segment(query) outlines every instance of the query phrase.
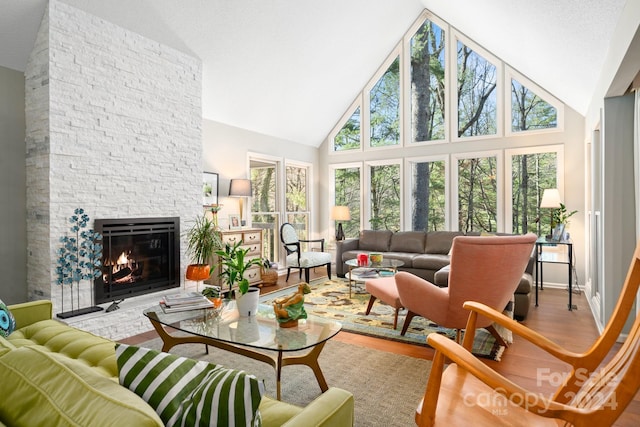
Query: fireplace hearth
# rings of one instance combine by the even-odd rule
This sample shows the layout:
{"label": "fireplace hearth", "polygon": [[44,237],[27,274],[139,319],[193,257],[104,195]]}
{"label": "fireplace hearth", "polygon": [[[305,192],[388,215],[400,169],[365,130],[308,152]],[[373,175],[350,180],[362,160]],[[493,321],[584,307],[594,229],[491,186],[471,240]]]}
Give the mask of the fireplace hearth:
{"label": "fireplace hearth", "polygon": [[94,224],[95,230],[103,235],[102,275],[94,280],[95,304],[120,301],[127,298],[180,286],[179,274],[180,268],[180,237],[178,217],[157,218],[97,219]]}

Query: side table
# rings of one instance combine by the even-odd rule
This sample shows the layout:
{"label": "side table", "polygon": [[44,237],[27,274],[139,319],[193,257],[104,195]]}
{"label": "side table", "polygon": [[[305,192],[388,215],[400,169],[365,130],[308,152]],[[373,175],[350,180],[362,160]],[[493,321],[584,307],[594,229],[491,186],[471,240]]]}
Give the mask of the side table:
{"label": "side table", "polygon": [[[548,240],[544,237],[539,237],[536,241],[535,245],[536,251],[536,258],[535,256],[536,266],[535,295],[535,306],[538,307],[538,288],[543,289],[543,263],[562,264],[567,264],[568,268],[568,288],[569,294],[568,311],[578,307],[572,304],[573,260],[573,243],[571,239],[564,239],[556,241]],[[566,246],[566,253],[561,253],[546,251],[543,248],[552,246]]]}

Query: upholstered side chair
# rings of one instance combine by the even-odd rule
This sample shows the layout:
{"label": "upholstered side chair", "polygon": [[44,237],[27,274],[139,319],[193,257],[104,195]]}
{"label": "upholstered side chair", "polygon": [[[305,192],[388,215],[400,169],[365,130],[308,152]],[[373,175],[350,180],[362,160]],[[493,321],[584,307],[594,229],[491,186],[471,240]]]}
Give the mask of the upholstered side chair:
{"label": "upholstered side chair", "polygon": [[[466,327],[468,312],[462,308],[465,301],[477,301],[496,309],[502,311],[512,298],[532,254],[536,236],[532,233],[524,235],[494,236],[458,236],[453,239],[448,287],[441,288],[421,278],[406,272],[397,272],[395,279],[401,304],[408,310],[401,334],[405,334],[413,317],[419,315],[429,319],[442,327],[457,329],[457,341],[460,342],[460,330]],[[485,328],[503,345],[508,345],[497,332],[489,319],[483,318],[478,321],[478,328]]]}
{"label": "upholstered side chair", "polygon": [[[298,238],[297,234],[293,225],[289,223],[284,223],[280,229],[280,237],[287,254],[286,259],[287,274],[286,281],[288,281],[290,275],[291,269],[299,269],[299,276],[302,277],[302,270],[305,274],[305,281],[309,284],[310,269],[315,267],[326,266],[328,278],[331,279],[331,265],[332,257],[330,253],[324,251],[324,239],[303,240]],[[315,243],[320,245],[320,251],[303,251],[301,243]]]}

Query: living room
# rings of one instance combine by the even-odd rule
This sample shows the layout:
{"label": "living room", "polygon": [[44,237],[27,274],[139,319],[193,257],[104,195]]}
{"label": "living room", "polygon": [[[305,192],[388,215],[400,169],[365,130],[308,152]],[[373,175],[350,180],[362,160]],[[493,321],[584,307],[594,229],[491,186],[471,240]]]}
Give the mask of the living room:
{"label": "living room", "polygon": [[[446,156],[483,151],[506,150],[504,138],[419,146],[406,145],[387,150],[366,150],[344,154],[332,152],[332,138],[352,112],[352,103],[384,68],[384,64],[425,7],[448,23],[469,36],[472,32],[432,1],[406,2],[403,27],[390,37],[363,81],[350,89],[339,110],[331,112],[325,124],[325,133],[311,144],[292,142],[306,137],[281,134],[250,130],[232,121],[203,119],[203,93],[210,89],[197,79],[205,70],[196,58],[110,24],[108,17],[78,24],[84,34],[64,34],[69,19],[86,12],[65,9],[83,6],[81,2],[50,2],[59,8],[51,28],[41,30],[41,36],[52,35],[50,41],[40,37],[30,44],[35,48],[46,42],[50,51],[32,49],[30,72],[0,67],[0,85],[5,113],[0,120],[5,138],[0,187],[3,199],[13,201],[0,208],[4,238],[0,260],[5,281],[0,285],[1,297],[7,304],[42,298],[60,299],[51,266],[54,248],[74,208],[85,207],[93,218],[117,217],[180,216],[183,227],[202,210],[200,199],[201,171],[217,172],[220,177],[220,196],[224,207],[220,214],[223,225],[228,215],[237,213],[237,200],[225,197],[230,179],[248,177],[252,160],[309,165],[313,190],[310,196],[310,235],[333,239],[335,223],[330,220],[330,208],[336,199],[331,187],[335,165],[378,162],[424,156]],[[611,22],[610,40],[601,56],[603,64],[579,112],[566,103],[562,132],[525,135],[509,148],[562,145],[563,155],[563,200],[569,208],[578,210],[569,230],[576,249],[576,270],[586,292],[593,273],[588,264],[593,246],[589,220],[591,186],[588,181],[590,157],[587,149],[599,127],[605,97],[624,95],[640,68],[633,54],[637,45],[638,5],[617,3],[619,20]],[[608,283],[622,284],[635,239],[629,231],[629,218],[621,213],[635,210],[622,204],[633,199],[633,189],[620,179],[634,175],[625,169],[624,176],[605,180],[603,205],[611,208],[605,216],[602,260],[605,301],[599,306],[589,305],[600,330],[607,321],[619,290]],[[70,100],[63,94],[80,81],[117,94],[114,81],[120,71],[132,67],[120,48],[133,40],[133,57],[153,50],[154,60],[162,61],[164,83],[149,87],[124,85],[145,94],[145,99],[109,96]],[[103,75],[79,72],[80,77],[66,78],[69,72],[84,65],[67,59],[70,45],[76,53],[90,46],[104,51],[104,68],[115,64],[115,72],[103,71]],[[38,93],[37,88],[46,85],[48,61],[52,63],[49,77],[62,83],[49,93]],[[477,45],[509,64],[515,64],[501,56],[500,48],[477,40]],[[516,70],[552,93],[551,88],[515,65]],[[551,272],[550,282],[566,283],[562,270]],[[112,103],[127,103],[131,118],[122,118],[120,108]],[[93,40],[106,26],[105,45]],[[455,214],[450,210],[448,227],[455,228]],[[248,109],[243,115],[259,117],[262,112]],[[140,72],[147,77],[157,70],[140,67]],[[183,249],[180,266],[184,269],[189,262]],[[161,104],[172,104],[173,111],[168,115]],[[90,112],[98,109],[107,114],[92,117]],[[235,104],[228,109],[243,109],[243,105]],[[360,228],[368,228],[363,215]],[[73,129],[84,129],[70,138]],[[617,165],[608,163],[605,173]],[[104,138],[108,143],[90,144]]]}

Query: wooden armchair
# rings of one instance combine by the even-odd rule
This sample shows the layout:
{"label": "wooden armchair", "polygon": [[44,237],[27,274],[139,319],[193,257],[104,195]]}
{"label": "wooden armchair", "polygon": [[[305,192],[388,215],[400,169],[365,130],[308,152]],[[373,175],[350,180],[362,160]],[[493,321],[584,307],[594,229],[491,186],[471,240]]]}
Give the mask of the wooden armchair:
{"label": "wooden armchair", "polygon": [[[436,351],[424,396],[416,412],[415,420],[418,426],[449,425],[531,426],[563,424],[560,420],[574,426],[597,426],[612,425],[640,389],[640,315],[636,317],[627,338],[617,352],[607,363],[603,363],[620,334],[634,303],[640,283],[640,243],[635,251],[621,294],[610,320],[602,334],[585,353],[577,353],[568,351],[537,333],[504,316],[497,311],[475,302],[465,302],[464,307],[471,310],[462,347],[439,334],[429,334],[427,341]],[[467,349],[471,348],[478,315],[489,318],[505,327],[571,366],[571,371],[552,397],[544,396],[538,392],[525,389],[505,378],[471,355]],[[453,362],[444,370],[446,357]]]}

